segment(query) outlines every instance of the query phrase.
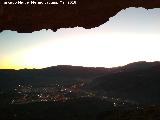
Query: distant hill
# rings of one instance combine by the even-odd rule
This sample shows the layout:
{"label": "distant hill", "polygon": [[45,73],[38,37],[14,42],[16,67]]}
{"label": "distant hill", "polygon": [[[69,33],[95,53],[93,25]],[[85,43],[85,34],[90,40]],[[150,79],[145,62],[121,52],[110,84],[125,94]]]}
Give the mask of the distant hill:
{"label": "distant hill", "polygon": [[145,62],[139,62],[137,63],[132,63],[120,68],[118,68],[119,72],[117,70],[117,72],[102,76],[95,79],[87,86],[89,90],[90,89],[91,89],[100,93],[102,93],[108,96],[118,97],[127,99],[132,100],[136,102],[145,104],[146,103],[155,103],[159,104],[160,98],[160,63],[158,62],[149,63]]}
{"label": "distant hill", "polygon": [[89,80],[99,76],[101,76],[107,73],[108,69],[106,68],[102,68],[86,67],[76,66],[62,65],[58,65],[60,66],[56,66],[40,69],[23,69],[19,70],[7,69],[1,69],[0,72],[0,88],[3,89],[8,88],[12,88],[18,85],[19,84],[28,84],[36,86],[44,86],[51,85],[56,83],[61,84],[71,84],[80,80]]}
{"label": "distant hill", "polygon": [[160,62],[158,61],[153,62],[140,61],[138,62],[129,63],[129,64],[123,66],[115,67],[109,69],[110,73],[116,73],[124,71],[136,71],[137,70],[150,68],[155,66],[160,65]]}

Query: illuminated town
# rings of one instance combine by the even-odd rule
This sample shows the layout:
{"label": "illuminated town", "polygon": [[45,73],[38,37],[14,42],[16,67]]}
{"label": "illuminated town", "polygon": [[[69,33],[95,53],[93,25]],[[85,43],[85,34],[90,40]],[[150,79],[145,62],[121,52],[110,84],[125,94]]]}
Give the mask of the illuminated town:
{"label": "illuminated town", "polygon": [[11,101],[10,104],[24,104],[38,102],[64,102],[78,98],[99,98],[102,100],[110,102],[113,104],[113,107],[117,107],[131,105],[136,105],[138,110],[139,109],[143,108],[138,106],[138,103],[135,102],[130,100],[120,98],[112,97],[108,97],[100,94],[94,91],[89,90],[85,90],[83,89],[86,83],[82,80],[78,83],[74,84],[65,86],[57,84],[50,86],[34,87],[30,85],[24,86],[19,84],[15,89],[14,87],[14,96]]}

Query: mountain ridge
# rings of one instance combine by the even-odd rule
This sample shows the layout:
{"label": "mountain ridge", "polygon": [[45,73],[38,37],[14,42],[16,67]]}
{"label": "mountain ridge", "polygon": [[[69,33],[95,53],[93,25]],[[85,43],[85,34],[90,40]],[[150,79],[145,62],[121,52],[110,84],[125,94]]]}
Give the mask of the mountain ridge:
{"label": "mountain ridge", "polygon": [[[154,64],[152,63],[148,63],[150,64],[146,67],[142,66],[147,63],[141,63],[142,67],[139,69],[136,67],[132,67],[137,69],[126,70],[102,76],[95,79],[88,85],[88,89],[91,89],[98,92],[99,93],[103,92],[107,96],[112,96],[112,97],[116,96],[117,97],[129,99],[139,103],[146,104],[150,103],[159,104],[160,98],[160,74],[160,66],[159,62],[155,62]],[[135,65],[138,65],[139,67],[139,63]],[[130,65],[133,66],[133,64]]]}

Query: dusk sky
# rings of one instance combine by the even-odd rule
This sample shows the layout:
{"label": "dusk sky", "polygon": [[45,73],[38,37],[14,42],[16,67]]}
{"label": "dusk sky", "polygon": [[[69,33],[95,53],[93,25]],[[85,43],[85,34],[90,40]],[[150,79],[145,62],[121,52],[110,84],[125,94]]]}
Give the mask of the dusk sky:
{"label": "dusk sky", "polygon": [[120,11],[117,15],[113,17],[107,22],[96,28],[90,29],[86,29],[78,27],[65,29],[60,29],[56,32],[49,30],[43,30],[31,33],[19,33],[7,30],[0,33],[0,69],[6,69],[10,68],[14,69],[33,68],[41,68],[58,65],[88,66],[95,67],[114,67],[124,65],[132,62],[141,61],[160,61],[160,8],[150,9],[149,10],[142,8],[127,8],[127,9]]}

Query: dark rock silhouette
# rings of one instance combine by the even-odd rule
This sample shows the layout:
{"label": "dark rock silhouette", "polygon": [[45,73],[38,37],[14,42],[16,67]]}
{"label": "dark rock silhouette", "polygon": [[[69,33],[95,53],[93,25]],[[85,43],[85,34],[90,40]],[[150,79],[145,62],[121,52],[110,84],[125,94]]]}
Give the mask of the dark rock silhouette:
{"label": "dark rock silhouette", "polygon": [[[155,8],[159,8],[160,6],[160,1],[158,0],[77,0],[75,4],[71,5],[67,4],[68,0],[64,0],[65,4],[60,3],[60,1],[56,1],[61,4],[55,5],[5,5],[3,4],[5,0],[1,0],[0,3],[0,31],[7,30],[11,30],[23,33],[29,33],[34,31],[38,31],[42,29],[50,29],[54,31],[55,31],[60,28],[64,28],[81,27],[88,29],[96,27],[108,21],[110,17],[114,16],[115,15],[120,11],[129,7],[143,7],[147,9]],[[53,2],[52,0],[48,0],[48,2]],[[45,0],[42,1],[45,2]],[[21,0],[24,1],[26,0]]]}

